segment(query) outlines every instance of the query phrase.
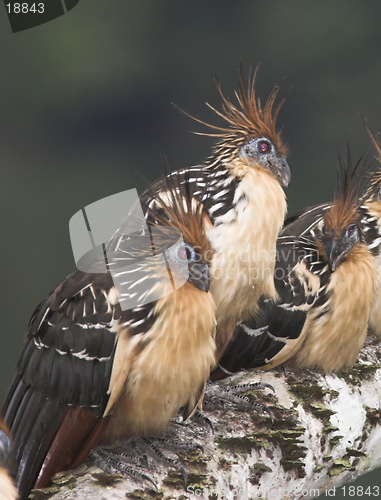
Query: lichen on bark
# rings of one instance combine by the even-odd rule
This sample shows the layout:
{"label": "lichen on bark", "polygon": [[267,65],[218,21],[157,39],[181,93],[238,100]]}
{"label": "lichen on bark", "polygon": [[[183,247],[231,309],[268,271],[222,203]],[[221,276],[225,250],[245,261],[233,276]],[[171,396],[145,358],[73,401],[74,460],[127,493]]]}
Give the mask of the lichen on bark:
{"label": "lichen on bark", "polygon": [[[268,405],[276,417],[273,424],[267,415],[258,415],[246,406],[226,402],[222,405],[205,406],[205,413],[213,423],[214,431],[197,423],[186,425],[172,423],[168,430],[168,436],[182,442],[199,443],[204,449],[176,453],[189,474],[187,487],[180,473],[154,462],[152,471],[147,472],[157,484],[157,490],[149,483],[140,484],[118,475],[105,478],[101,470],[90,464],[82,465],[78,470],[56,476],[52,489],[33,492],[33,499],[66,500],[84,498],[95,500],[119,499],[179,500],[203,498],[208,499],[250,499],[315,498],[329,488],[340,486],[381,465],[381,343],[373,339],[369,339],[354,367],[337,375],[322,375],[308,370],[296,373],[279,371],[263,372],[256,371],[239,373],[219,383],[223,386],[262,381],[271,384],[275,390],[275,396],[269,389],[248,394],[253,398]],[[164,449],[170,456],[174,453]]]}

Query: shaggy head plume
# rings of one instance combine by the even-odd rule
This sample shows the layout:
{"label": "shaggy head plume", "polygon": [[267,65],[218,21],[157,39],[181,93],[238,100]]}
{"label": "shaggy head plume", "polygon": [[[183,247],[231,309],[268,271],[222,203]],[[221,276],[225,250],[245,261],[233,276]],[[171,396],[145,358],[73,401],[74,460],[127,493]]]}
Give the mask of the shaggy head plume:
{"label": "shaggy head plume", "polygon": [[[205,231],[205,225],[210,223],[207,215],[202,204],[193,197],[192,192],[196,186],[188,178],[181,176],[176,172],[163,176],[162,185],[163,189],[159,192],[152,190],[151,194],[154,200],[156,207],[151,206],[148,210],[150,216],[147,222],[161,226],[174,228],[181,232],[184,241],[193,247],[199,249],[202,256],[208,255],[208,261],[212,255],[211,246]],[[161,208],[158,212],[157,207]]]}
{"label": "shaggy head plume", "polygon": [[247,139],[264,137],[268,138],[273,144],[280,155],[286,156],[288,150],[281,139],[280,134],[276,129],[276,119],[284,102],[283,98],[275,107],[275,101],[279,91],[279,86],[274,86],[263,107],[259,99],[256,95],[255,84],[258,70],[258,66],[255,70],[253,75],[250,70],[248,85],[248,89],[246,90],[243,79],[241,63],[239,71],[238,91],[235,91],[235,95],[238,102],[238,106],[232,103],[225,95],[217,78],[214,78],[214,82],[222,99],[222,111],[219,111],[208,103],[206,103],[208,107],[229,124],[229,128],[213,125],[198,119],[178,108],[189,117],[202,124],[219,132],[220,133],[205,133],[195,132],[195,134],[221,138],[221,140],[216,144],[214,154],[211,159],[212,164],[218,158],[232,156],[236,153],[239,147],[246,143]]}
{"label": "shaggy head plume", "polygon": [[332,206],[326,213],[324,217],[325,226],[328,231],[332,231],[339,234],[351,224],[358,222],[358,209],[362,201],[362,189],[363,174],[366,167],[366,162],[361,158],[353,168],[352,161],[349,149],[348,148],[347,159],[343,164],[339,156],[340,167],[337,178],[334,202]]}

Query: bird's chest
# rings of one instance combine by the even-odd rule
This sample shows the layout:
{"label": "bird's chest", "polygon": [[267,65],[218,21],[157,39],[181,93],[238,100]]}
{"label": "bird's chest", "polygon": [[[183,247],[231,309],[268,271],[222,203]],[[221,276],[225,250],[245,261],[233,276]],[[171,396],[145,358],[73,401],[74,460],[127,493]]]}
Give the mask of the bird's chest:
{"label": "bird's chest", "polygon": [[231,208],[222,215],[216,217],[214,225],[208,232],[208,237],[216,252],[213,258],[211,269],[212,281],[211,290],[217,306],[217,321],[236,310],[254,309],[259,296],[275,297],[275,290],[273,279],[274,268],[276,253],[276,240],[283,223],[286,207],[285,197],[283,191],[276,180],[263,173],[254,172],[246,175],[235,187],[234,199]]}
{"label": "bird's chest", "polygon": [[141,336],[141,341],[135,344],[135,351],[122,393],[112,412],[108,439],[135,434],[153,434],[163,431],[170,420],[180,407],[187,404],[196,406],[204,384],[215,361],[215,307],[211,295],[199,291],[187,283],[176,292],[158,301],[157,308],[158,319],[148,333]]}
{"label": "bird's chest", "polygon": [[332,275],[330,282],[327,288],[328,300],[321,306],[313,310],[307,320],[307,338],[302,348],[298,354],[300,366],[321,368],[327,373],[338,370],[353,364],[366,338],[368,320],[376,282],[376,271],[374,259],[365,249],[361,249],[357,259],[351,259],[340,265]]}

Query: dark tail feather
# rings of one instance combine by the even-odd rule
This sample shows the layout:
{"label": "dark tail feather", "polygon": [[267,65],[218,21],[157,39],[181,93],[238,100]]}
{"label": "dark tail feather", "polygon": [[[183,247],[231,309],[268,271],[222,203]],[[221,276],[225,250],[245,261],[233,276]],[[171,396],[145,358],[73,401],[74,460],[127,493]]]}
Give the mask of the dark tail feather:
{"label": "dark tail feather", "polygon": [[41,467],[35,486],[37,488],[43,488],[49,485],[51,477],[58,472],[75,468],[84,460],[86,459],[91,449],[96,446],[103,431],[108,422],[108,418],[101,420],[94,418],[91,414],[88,408],[74,407],[67,407],[63,418],[46,454],[46,457]]}
{"label": "dark tail feather", "polygon": [[30,491],[33,487],[46,454],[62,419],[66,405],[56,400],[48,400],[43,396],[34,391],[31,387],[27,386],[16,376],[6,399],[8,406],[4,406],[4,421],[9,428],[12,436],[12,442],[8,461],[9,467],[14,476],[21,500],[27,499]]}
{"label": "dark tail feather", "polygon": [[42,488],[48,486],[52,477],[55,473],[77,467],[88,455],[92,447],[96,446],[108,422],[108,418],[100,420],[93,416],[89,408],[69,406],[56,399],[48,399],[23,383],[20,377],[15,377],[5,403],[4,421],[10,429],[12,436],[12,442],[7,464],[15,480],[21,500],[26,500],[32,488]]}

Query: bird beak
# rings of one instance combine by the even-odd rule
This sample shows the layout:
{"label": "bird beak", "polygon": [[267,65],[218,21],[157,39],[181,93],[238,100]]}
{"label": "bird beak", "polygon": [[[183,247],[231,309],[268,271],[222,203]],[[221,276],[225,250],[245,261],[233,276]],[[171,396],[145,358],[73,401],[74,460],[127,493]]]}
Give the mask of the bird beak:
{"label": "bird beak", "polygon": [[349,247],[339,240],[333,239],[326,242],[325,247],[327,253],[329,266],[332,272],[336,271],[335,270],[345,258],[349,251]]}
{"label": "bird beak", "polygon": [[287,162],[284,156],[277,155],[277,157],[268,162],[268,168],[272,174],[278,181],[282,186],[287,187],[291,179],[291,172]]}
{"label": "bird beak", "polygon": [[210,276],[209,265],[206,263],[193,263],[189,265],[189,276],[188,281],[190,282],[199,289],[205,292],[208,292],[210,288]]}
{"label": "bird beak", "polygon": [[291,179],[291,172],[288,164],[284,156],[280,158],[279,173],[279,181],[282,186],[287,187],[288,187],[289,184]]}

